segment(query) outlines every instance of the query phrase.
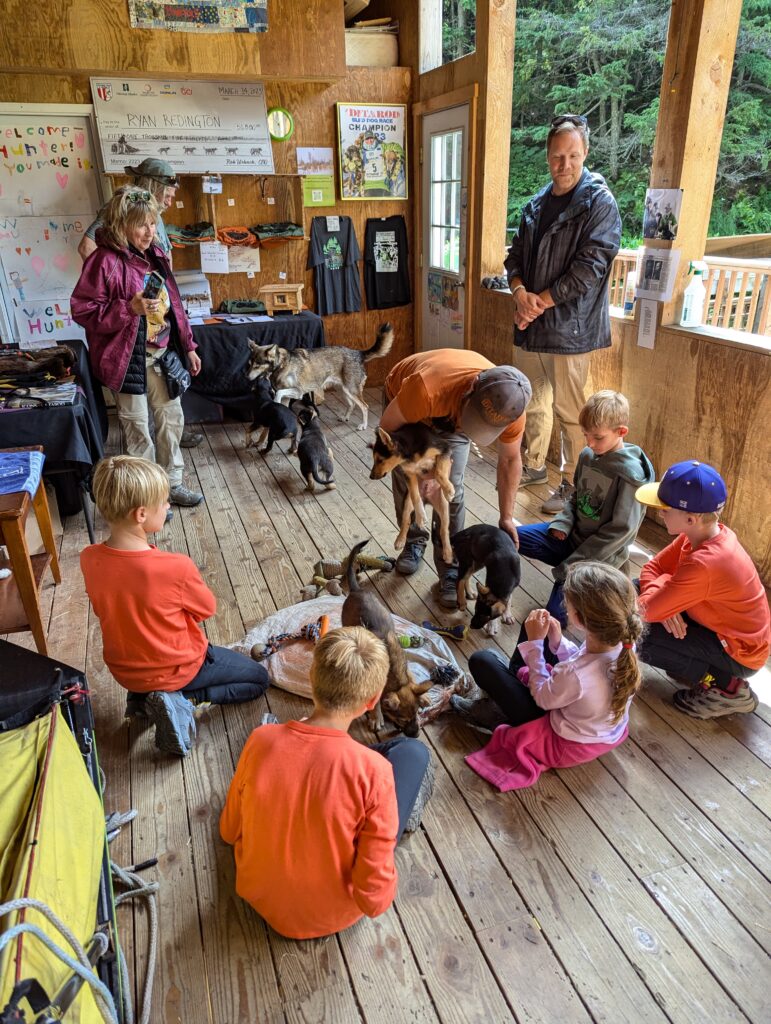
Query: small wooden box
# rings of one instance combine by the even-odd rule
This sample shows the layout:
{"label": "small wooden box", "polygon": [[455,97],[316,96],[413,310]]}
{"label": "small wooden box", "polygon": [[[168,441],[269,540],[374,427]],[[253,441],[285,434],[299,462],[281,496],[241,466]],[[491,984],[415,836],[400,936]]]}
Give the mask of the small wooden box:
{"label": "small wooden box", "polygon": [[287,284],[285,285],[273,285],[260,287],[258,294],[259,299],[263,301],[268,315],[273,316],[274,312],[290,311],[294,314],[301,313],[303,306],[302,295],[304,284]]}

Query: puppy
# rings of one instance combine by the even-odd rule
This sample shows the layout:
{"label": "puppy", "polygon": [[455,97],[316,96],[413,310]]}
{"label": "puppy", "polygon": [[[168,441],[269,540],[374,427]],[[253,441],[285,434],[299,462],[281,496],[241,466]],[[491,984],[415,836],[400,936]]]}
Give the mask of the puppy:
{"label": "puppy", "polygon": [[367,430],[368,410],[363,394],[366,381],[366,363],[372,359],[383,357],[390,352],[394,338],[391,323],[384,323],[380,327],[374,344],[368,349],[357,349],[333,345],[311,350],[295,349],[290,352],[277,345],[261,346],[250,340],[250,355],[246,370],[249,381],[264,375],[270,375],[273,386],[278,390],[288,389],[321,394],[327,389],[335,387],[341,391],[348,407],[342,421],[347,423],[355,406],[362,412],[362,424],[356,429]]}
{"label": "puppy", "polygon": [[452,464],[449,444],[422,423],[405,425],[389,433],[379,427],[372,447],[374,462],[370,479],[380,479],[399,466],[406,475],[408,494],[404,504],[399,533],[395,541],[395,549],[402,549],[406,542],[412,512],[414,508],[416,525],[424,531],[428,531],[420,484],[433,474],[440,487],[428,490],[427,499],[438,512],[443,560],[449,563],[453,561],[449,532],[449,502],[454,498],[455,490],[449,478]]}
{"label": "puppy", "polygon": [[[292,442],[288,454],[295,454],[297,450],[297,436],[299,429],[298,421],[295,413],[273,400],[274,392],[267,377],[257,378],[252,386],[253,402],[253,419],[251,425],[245,427],[245,447],[248,448],[254,444],[253,434],[261,427],[261,433],[255,446],[265,454],[270,452],[275,442],[289,436]],[[267,436],[267,443],[264,449],[261,448]]]}
{"label": "puppy", "polygon": [[[466,596],[470,599],[476,598],[475,610],[470,624],[473,629],[484,627],[489,636],[498,633],[500,617],[506,625],[513,622],[510,606],[511,595],[520,582],[521,575],[519,554],[510,535],[498,527],[483,524],[469,527],[455,534],[452,539],[452,547],[458,562],[458,609],[466,611]],[[476,596],[469,584],[471,574],[486,568],[486,584],[478,583]]]}
{"label": "puppy", "polygon": [[391,614],[374,589],[361,590],[356,575],[356,557],[369,541],[369,538],[353,547],[349,555],[346,566],[346,579],[349,591],[341,611],[342,626],[364,626],[383,640],[388,651],[390,666],[388,677],[380,702],[375,711],[368,715],[370,726],[373,731],[384,728],[383,715],[408,737],[417,737],[419,730],[418,709],[430,705],[430,699],[425,695],[432,685],[430,681],[423,684],[415,684],[410,675],[405,653],[396,636]]}
{"label": "puppy", "polygon": [[332,451],[323,433],[317,409],[310,394],[305,394],[302,400],[293,400],[291,404],[301,428],[301,434],[297,449],[301,472],[306,482],[306,488],[311,492],[315,492],[314,481],[328,489],[335,489],[333,459]]}

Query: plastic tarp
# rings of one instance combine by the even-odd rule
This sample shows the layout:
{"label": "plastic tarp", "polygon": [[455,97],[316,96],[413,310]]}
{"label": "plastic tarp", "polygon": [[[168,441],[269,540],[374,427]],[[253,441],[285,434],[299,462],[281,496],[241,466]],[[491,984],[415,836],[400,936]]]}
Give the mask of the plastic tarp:
{"label": "plastic tarp", "polygon": [[[95,929],[97,897],[105,838],[104,816],[101,802],[86,769],[78,747],[58,708],[25,726],[0,734],[0,903],[26,896],[43,901],[69,928],[85,948]],[[51,998],[73,972],[34,935],[26,932],[3,949],[0,965],[0,1008],[6,1004],[18,979],[35,978]],[[9,913],[0,923],[2,933],[24,920],[37,926],[73,958],[74,952],[54,927],[35,908]],[[65,1018],[69,1024],[97,1024],[103,1020],[89,986],[85,983]]]}

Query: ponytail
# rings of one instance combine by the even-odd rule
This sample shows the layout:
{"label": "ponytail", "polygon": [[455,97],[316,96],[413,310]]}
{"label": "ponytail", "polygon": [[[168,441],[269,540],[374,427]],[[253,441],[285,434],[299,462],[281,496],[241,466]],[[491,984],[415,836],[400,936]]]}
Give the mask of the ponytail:
{"label": "ponytail", "polygon": [[597,562],[586,561],[575,563],[569,567],[564,589],[565,597],[570,601],[582,626],[603,644],[614,646],[621,643],[622,647],[611,673],[613,685],[610,712],[611,724],[616,724],[622,719],[628,703],[641,686],[642,678],[639,664],[635,651],[635,645],[642,637],[645,627],[637,609],[637,595],[631,581],[617,569]]}

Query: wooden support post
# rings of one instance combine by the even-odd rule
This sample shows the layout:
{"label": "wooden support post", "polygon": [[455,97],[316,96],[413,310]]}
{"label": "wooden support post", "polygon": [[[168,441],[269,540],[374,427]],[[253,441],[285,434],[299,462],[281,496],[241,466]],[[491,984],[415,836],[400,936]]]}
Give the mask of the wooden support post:
{"label": "wooden support post", "polygon": [[[742,0],[672,0],[670,19],[660,97],[660,106],[651,175],[651,188],[683,188],[683,199],[676,241],[671,245],[681,250],[680,268],[672,299],[662,307],[662,324],[671,324],[679,318],[689,261],[703,258],[709,222],[728,94],[742,5]],[[662,247],[669,247],[668,243],[657,243]]]}

